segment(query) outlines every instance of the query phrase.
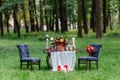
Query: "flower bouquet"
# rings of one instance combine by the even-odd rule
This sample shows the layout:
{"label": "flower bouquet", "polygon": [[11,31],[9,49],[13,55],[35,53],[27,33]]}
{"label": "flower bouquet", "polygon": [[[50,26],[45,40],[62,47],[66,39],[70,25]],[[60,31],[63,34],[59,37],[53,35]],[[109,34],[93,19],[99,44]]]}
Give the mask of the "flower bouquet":
{"label": "flower bouquet", "polygon": [[89,56],[92,56],[93,50],[94,52],[94,47],[90,46],[86,46],[85,49],[89,54]]}
{"label": "flower bouquet", "polygon": [[56,38],[55,42],[56,48],[58,51],[64,51],[67,44],[67,40],[62,38],[63,37],[60,37]]}

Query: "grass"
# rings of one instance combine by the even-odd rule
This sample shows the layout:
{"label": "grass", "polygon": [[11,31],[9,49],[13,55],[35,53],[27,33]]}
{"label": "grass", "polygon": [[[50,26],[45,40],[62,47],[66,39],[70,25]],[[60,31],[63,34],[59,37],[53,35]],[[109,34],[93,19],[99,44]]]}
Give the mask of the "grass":
{"label": "grass", "polygon": [[[26,35],[20,38],[18,38],[15,36],[11,35],[9,36],[7,35],[2,38],[0,38],[0,80],[119,80],[120,71],[119,67],[120,67],[120,30],[115,30],[117,31],[108,31],[108,33],[104,35],[104,37],[100,39],[95,39],[95,34],[93,33],[88,35],[84,35],[84,38],[77,38],[76,35],[77,33],[73,31],[63,34],[55,34],[52,32],[48,32],[47,34],[49,34],[52,36],[62,35],[70,40],[72,37],[76,37],[76,47],[80,49],[81,49],[81,53],[78,53],[76,57],[76,65],[74,71],[68,72],[69,73],[59,72],[53,72],[52,69],[48,69],[47,66],[45,59],[47,54],[43,53],[42,49],[43,50],[45,46],[45,39],[44,37],[46,34],[45,32],[41,33],[34,33],[34,35]],[[92,68],[89,70],[85,70],[85,65],[81,65],[82,67],[82,69],[78,69],[77,63],[77,59],[78,57],[83,55],[87,55],[85,51],[84,50],[85,47],[91,43],[98,43],[102,44],[103,47],[102,47],[99,58],[99,68],[97,71],[95,65],[92,65]],[[42,62],[41,63],[41,68],[40,72],[37,67],[38,66],[34,66],[34,71],[30,71],[30,69],[26,69],[25,66],[21,71],[19,68],[19,56],[18,51],[16,47],[17,44],[28,44],[29,48],[30,54],[32,57],[36,57],[41,58]]]}

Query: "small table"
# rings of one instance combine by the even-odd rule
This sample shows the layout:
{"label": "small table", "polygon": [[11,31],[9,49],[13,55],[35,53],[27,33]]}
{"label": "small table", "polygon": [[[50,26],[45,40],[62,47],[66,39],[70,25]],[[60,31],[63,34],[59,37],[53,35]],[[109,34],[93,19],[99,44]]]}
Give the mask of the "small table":
{"label": "small table", "polygon": [[63,65],[61,66],[65,65],[68,65],[68,71],[70,71],[74,70],[75,65],[76,61],[76,52],[74,51],[59,51],[55,52],[51,52],[51,58],[53,71],[57,71],[58,64],[59,65]]}

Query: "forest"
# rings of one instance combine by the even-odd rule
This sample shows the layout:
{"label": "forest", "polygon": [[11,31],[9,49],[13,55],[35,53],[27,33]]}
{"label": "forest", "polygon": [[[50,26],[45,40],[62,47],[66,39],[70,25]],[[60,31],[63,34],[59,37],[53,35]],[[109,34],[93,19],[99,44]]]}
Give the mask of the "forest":
{"label": "forest", "polygon": [[[120,63],[119,65],[120,59],[120,0],[0,0],[0,80],[119,80],[120,78]],[[83,59],[84,64],[81,63]],[[35,63],[36,65],[32,65]]]}
{"label": "forest", "polygon": [[59,33],[63,33],[67,32],[71,30],[75,30],[77,32],[76,36],[82,38],[83,36],[83,34],[89,34],[90,32],[91,31],[95,33],[96,34],[96,38],[102,38],[105,33],[107,33],[107,29],[113,30],[115,29],[119,29],[120,25],[120,0],[51,0],[53,1],[49,0],[0,0],[0,32],[1,36],[4,36],[5,33],[9,34],[12,32],[13,36],[15,34],[19,37],[21,37],[21,32],[29,33],[38,32],[38,33],[51,31],[54,32]]}

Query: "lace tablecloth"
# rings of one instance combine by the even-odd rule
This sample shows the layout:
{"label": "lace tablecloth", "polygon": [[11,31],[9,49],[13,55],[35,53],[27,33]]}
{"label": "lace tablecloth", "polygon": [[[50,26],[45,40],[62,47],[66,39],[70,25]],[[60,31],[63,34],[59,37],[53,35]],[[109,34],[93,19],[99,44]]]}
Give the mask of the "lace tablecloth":
{"label": "lace tablecloth", "polygon": [[56,51],[58,52],[51,52],[51,58],[52,66],[53,70],[52,68],[53,71],[57,71],[57,70],[58,65],[65,66],[63,65],[68,65],[68,71],[70,71],[74,70],[76,59],[76,55],[75,51],[60,51],[62,52]]}

